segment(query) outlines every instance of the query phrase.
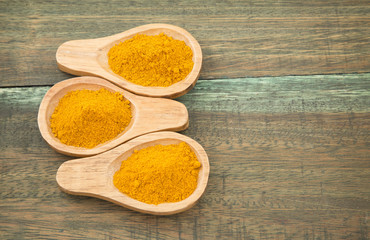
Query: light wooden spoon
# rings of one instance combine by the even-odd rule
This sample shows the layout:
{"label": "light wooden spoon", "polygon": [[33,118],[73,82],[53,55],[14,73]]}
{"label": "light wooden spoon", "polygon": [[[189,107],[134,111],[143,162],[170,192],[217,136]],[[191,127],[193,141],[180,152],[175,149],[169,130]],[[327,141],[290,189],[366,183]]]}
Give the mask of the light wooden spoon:
{"label": "light wooden spoon", "polygon": [[[89,75],[102,77],[129,91],[133,92],[140,95],[155,97],[161,97],[176,98],[188,92],[195,84],[199,76],[202,63],[202,52],[199,44],[191,34],[182,28],[176,26],[165,24],[148,24],[131,29],[121,33],[106,37],[93,39],[68,41],[62,44],[58,49],[56,54],[56,58],[58,65],[61,70],[75,75],[84,76]],[[182,40],[192,49],[194,66],[192,70],[185,79],[168,87],[146,87],[129,82],[122,77],[114,73],[109,67],[107,53],[114,45],[131,38],[138,33],[149,35],[156,35],[163,33],[177,40]]]}
{"label": "light wooden spoon", "polygon": [[[166,215],[173,214],[184,211],[192,207],[204,192],[207,184],[210,169],[207,154],[200,144],[188,137],[174,132],[158,132],[144,135],[131,140],[113,149],[101,154],[95,156],[68,161],[62,164],[59,168],[56,177],[57,183],[62,190],[70,194],[77,195],[82,195],[100,198],[140,212],[158,215]],[[136,150],[159,144],[163,145],[176,144],[182,142],[186,142],[195,153],[199,161],[202,165],[199,172],[197,186],[194,192],[187,198],[179,202],[171,203],[164,203],[156,205],[144,203],[131,198],[125,194],[120,192],[114,185],[113,180],[114,173],[120,169],[121,163],[125,160]]]}
{"label": "light wooden spoon", "polygon": [[[38,115],[38,125],[42,136],[51,147],[57,151],[64,154],[78,157],[95,155],[106,151],[133,138],[147,133],[166,130],[179,131],[186,129],[188,126],[188,113],[186,107],[181,103],[170,99],[145,97],[136,95],[124,90],[104,79],[93,77],[77,77],[68,80],[62,81],[54,85],[45,95],[40,105]],[[59,101],[67,92],[82,89],[96,90],[104,88],[112,92],[120,92],[125,98],[131,102],[131,106],[132,118],[130,123],[123,132],[119,134],[116,138],[107,142],[101,144],[91,149],[71,146],[62,143],[53,134],[50,127],[50,118],[59,102]]]}

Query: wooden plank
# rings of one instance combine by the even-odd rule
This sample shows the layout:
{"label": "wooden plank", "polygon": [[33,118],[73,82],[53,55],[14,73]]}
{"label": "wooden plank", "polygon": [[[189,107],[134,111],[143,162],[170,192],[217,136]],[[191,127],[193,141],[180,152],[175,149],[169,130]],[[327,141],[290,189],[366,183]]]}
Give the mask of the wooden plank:
{"label": "wooden plank", "polygon": [[370,112],[370,74],[349,74],[347,75],[326,75],[304,76],[267,77],[257,78],[229,79],[217,79],[210,81],[203,81],[199,84],[196,84],[193,91],[177,99],[186,105],[189,110],[203,112],[261,113],[312,113],[365,112]]}
{"label": "wooden plank", "polygon": [[32,2],[6,1],[0,2],[0,32],[1,36],[0,61],[0,86],[19,86],[50,85],[72,76],[61,72],[57,68],[55,57],[57,47],[66,41],[102,37],[125,31],[131,28],[150,23],[167,23],[177,25],[186,29],[198,40],[202,47],[204,59],[200,79],[211,79],[268,76],[303,75],[341,73],[368,72],[370,68],[370,19],[368,15],[370,8],[367,0],[327,1],[314,0],[305,2],[292,0],[284,1],[204,1],[187,1],[172,3],[165,1],[146,1],[142,3],[130,1],[112,1],[108,4],[99,0],[74,2],[69,1],[42,1],[36,4]]}
{"label": "wooden plank", "polygon": [[[0,209],[0,239],[36,238],[79,239],[85,238],[104,239],[126,238],[151,239],[367,239],[369,226],[367,219],[370,211],[370,178],[369,145],[370,127],[368,74],[353,75],[248,79],[221,79],[213,81],[200,80],[192,91],[178,99],[189,108],[190,125],[184,134],[198,141],[207,151],[211,168],[208,186],[204,195],[194,207],[180,214],[166,217],[151,216],[135,212],[102,200],[65,194],[58,189],[55,179],[56,172],[61,163],[72,158],[55,153],[42,139],[37,126],[37,112],[41,99],[49,87],[17,88],[0,88]],[[309,104],[303,108],[302,101]]]}

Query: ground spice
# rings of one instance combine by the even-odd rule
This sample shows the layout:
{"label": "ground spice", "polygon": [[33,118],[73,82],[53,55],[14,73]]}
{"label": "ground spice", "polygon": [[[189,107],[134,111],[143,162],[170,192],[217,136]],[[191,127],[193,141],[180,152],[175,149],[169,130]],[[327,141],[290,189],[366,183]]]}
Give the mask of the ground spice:
{"label": "ground spice", "polygon": [[136,84],[144,86],[150,86],[167,87],[184,79],[189,74],[192,69],[194,64],[192,60],[193,56],[193,53],[190,47],[186,45],[184,41],[176,40],[162,33],[158,35],[152,36],[140,34],[136,35],[132,38],[113,46],[108,53],[108,63],[113,72],[121,76],[127,80]]}
{"label": "ground spice", "polygon": [[135,199],[150,204],[158,204],[166,202],[177,202],[183,200],[191,195],[196,188],[199,170],[201,164],[188,144],[181,142],[182,143],[169,145],[157,145],[145,148],[135,152],[126,160],[122,161],[121,168],[114,174],[113,181],[114,185],[122,192]]}
{"label": "ground spice", "polygon": [[51,129],[54,135],[63,143],[72,146],[88,148],[93,148],[98,145],[114,138],[127,127],[131,120],[131,115],[130,102],[124,98],[121,94],[117,92],[113,93],[103,88],[99,90],[78,90],[69,92],[61,98],[51,117],[50,122]]}

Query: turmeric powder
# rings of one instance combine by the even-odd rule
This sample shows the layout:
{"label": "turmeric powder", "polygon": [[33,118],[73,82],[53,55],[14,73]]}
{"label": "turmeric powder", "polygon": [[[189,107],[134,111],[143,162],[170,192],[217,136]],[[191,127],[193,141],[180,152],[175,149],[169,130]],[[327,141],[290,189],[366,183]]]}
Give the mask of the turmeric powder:
{"label": "turmeric powder", "polygon": [[186,45],[184,41],[176,40],[162,33],[161,34],[153,36],[138,34],[131,38],[112,47],[108,53],[108,63],[112,71],[129,81],[138,85],[147,86],[167,87],[184,79],[191,71],[193,67],[193,53],[190,47]]}
{"label": "turmeric powder", "polygon": [[87,148],[93,148],[98,145],[114,138],[128,126],[131,120],[131,115],[130,102],[123,97],[118,91],[113,93],[102,87],[100,90],[78,90],[69,92],[61,98],[50,119],[50,126],[53,133],[62,143],[72,146]]}
{"label": "turmeric powder", "polygon": [[132,155],[121,163],[121,168],[114,174],[113,181],[115,187],[132,198],[142,202],[155,205],[167,202],[177,202],[185,199],[193,193],[197,186],[198,175],[201,164],[188,144],[182,142],[178,144],[164,145],[157,145],[134,151]]}

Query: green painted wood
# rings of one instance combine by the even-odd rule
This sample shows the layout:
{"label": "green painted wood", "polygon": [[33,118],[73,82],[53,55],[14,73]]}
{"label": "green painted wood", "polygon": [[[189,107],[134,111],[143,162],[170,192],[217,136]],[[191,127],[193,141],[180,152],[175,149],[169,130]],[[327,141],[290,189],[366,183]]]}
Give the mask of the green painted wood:
{"label": "green painted wood", "polygon": [[70,40],[102,37],[121,32],[140,25],[151,23],[170,23],[187,29],[199,41],[203,51],[204,59],[201,79],[222,79],[250,77],[368,72],[370,68],[370,6],[367,0],[322,1],[316,0],[303,2],[298,0],[278,1],[218,1],[214,0],[204,1],[197,0],[185,1],[121,1],[115,0],[107,2],[102,0],[82,1],[0,1],[0,32],[1,38],[0,57],[0,86],[19,86],[50,85],[71,76],[59,71],[56,66],[55,53],[59,45]]}
{"label": "green painted wood", "polygon": [[182,133],[198,141],[206,150],[210,159],[211,173],[205,194],[195,206],[186,212],[172,216],[163,217],[141,214],[99,199],[68,195],[58,189],[55,179],[56,172],[61,163],[72,158],[54,152],[42,139],[37,127],[37,114],[39,103],[49,87],[32,87],[0,88],[0,239],[40,239],[44,238],[63,239],[367,239],[369,235],[370,184],[369,138],[370,134],[369,87],[369,74],[355,74],[357,75],[276,77],[233,79],[199,80],[194,89],[176,100],[183,102],[189,109],[190,127]]}
{"label": "green painted wood", "polygon": [[316,113],[321,112],[325,113],[348,112],[370,112],[370,74],[331,75],[295,76],[250,78],[236,79],[217,79],[210,81],[199,81],[190,93],[177,99],[184,103],[190,111],[209,112],[258,113]]}
{"label": "green painted wood", "polygon": [[[361,74],[331,75],[295,76],[271,77],[229,79],[199,80],[191,91],[185,95],[176,99],[185,104],[189,111],[193,111],[239,113],[297,113],[301,112],[314,113],[322,112],[324,113],[357,112],[361,113],[370,112],[370,73],[365,73]],[[2,107],[15,101],[20,102],[27,103],[26,107],[38,108],[43,96],[48,90],[50,86],[43,86],[41,87],[26,87],[0,88],[0,96],[3,102],[1,103]],[[7,114],[4,109],[3,114]]]}

